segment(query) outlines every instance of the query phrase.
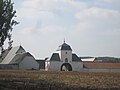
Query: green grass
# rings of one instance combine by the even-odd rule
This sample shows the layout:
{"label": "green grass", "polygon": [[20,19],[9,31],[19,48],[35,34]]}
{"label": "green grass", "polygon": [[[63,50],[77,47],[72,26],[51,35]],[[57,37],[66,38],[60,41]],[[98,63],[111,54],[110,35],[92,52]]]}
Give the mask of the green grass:
{"label": "green grass", "polygon": [[119,90],[120,86],[120,73],[97,73],[77,72],[59,72],[41,71],[24,71],[18,70],[20,71],[14,71],[7,70],[3,71],[0,71],[0,85],[2,88],[6,88],[6,83],[8,86],[8,88],[14,88],[14,89],[19,87],[19,88],[24,86],[31,87],[40,88],[42,84],[42,87],[51,87],[49,86],[58,87],[62,89],[60,90],[65,90],[61,88],[70,88],[77,89],[79,90],[80,88],[89,89],[117,89]]}

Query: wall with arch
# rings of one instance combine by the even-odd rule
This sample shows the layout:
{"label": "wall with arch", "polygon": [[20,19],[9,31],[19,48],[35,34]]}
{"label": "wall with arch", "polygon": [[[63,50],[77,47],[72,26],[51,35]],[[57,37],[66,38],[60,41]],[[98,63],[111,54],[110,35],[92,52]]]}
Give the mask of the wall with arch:
{"label": "wall with arch", "polygon": [[[49,65],[46,70],[53,71],[61,71],[61,68],[64,63],[65,65],[65,62],[59,61],[51,61],[50,60]],[[72,71],[81,71],[82,73],[83,69],[83,62],[68,62],[68,64],[70,64],[72,68]]]}

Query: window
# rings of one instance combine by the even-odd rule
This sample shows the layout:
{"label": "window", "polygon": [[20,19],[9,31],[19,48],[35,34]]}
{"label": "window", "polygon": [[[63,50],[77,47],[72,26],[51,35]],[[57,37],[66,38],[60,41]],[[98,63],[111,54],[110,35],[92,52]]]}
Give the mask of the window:
{"label": "window", "polygon": [[68,62],[68,58],[65,58],[65,62]]}
{"label": "window", "polygon": [[67,55],[67,52],[66,53]]}

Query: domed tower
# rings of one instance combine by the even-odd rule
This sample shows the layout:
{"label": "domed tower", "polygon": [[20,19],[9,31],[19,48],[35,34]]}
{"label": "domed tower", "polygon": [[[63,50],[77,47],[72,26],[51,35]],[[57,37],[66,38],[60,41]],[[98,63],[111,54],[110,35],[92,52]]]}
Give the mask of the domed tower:
{"label": "domed tower", "polygon": [[61,61],[68,63],[68,62],[72,62],[72,50],[70,46],[71,45],[66,44],[65,40],[64,43],[61,45],[59,47],[57,51],[60,51],[60,57]]}

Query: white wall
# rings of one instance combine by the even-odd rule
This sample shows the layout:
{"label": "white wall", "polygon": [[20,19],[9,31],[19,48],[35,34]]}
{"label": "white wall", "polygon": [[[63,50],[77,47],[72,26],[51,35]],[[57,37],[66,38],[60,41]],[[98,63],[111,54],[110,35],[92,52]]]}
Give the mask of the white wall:
{"label": "white wall", "polygon": [[50,65],[48,68],[49,71],[61,71],[61,64],[62,66],[63,62],[56,61],[52,61],[51,60]]}
{"label": "white wall", "polygon": [[47,72],[50,66],[50,62],[48,61],[46,61],[45,64],[45,69]]}
{"label": "white wall", "polygon": [[[46,65],[48,69],[45,70],[50,70],[50,71],[61,71],[61,66],[62,66],[62,64],[64,64],[64,62],[59,62],[59,61],[51,61],[51,62],[47,62],[46,64],[48,64]],[[82,72],[83,71],[83,63],[82,62],[69,62],[69,64],[71,65],[72,68],[72,71],[81,71]],[[48,66],[47,65],[48,65]]]}
{"label": "white wall", "polygon": [[[76,71],[85,72],[120,72],[120,69],[91,69],[83,68],[83,62],[69,62],[69,63],[72,67],[72,71]],[[64,64],[64,62],[54,61],[50,61],[52,62],[46,62],[49,63],[45,65],[47,66],[48,65],[47,69],[45,70],[54,71],[60,71],[61,69],[62,64]]]}
{"label": "white wall", "polygon": [[120,69],[110,69],[110,72],[120,72]]}
{"label": "white wall", "polygon": [[38,64],[32,56],[26,56],[23,60],[19,65],[19,69],[22,70],[35,69],[39,69],[39,62]]}
{"label": "white wall", "polygon": [[[68,50],[61,50],[61,61],[64,61],[65,63],[65,58],[68,58],[68,62],[72,61],[72,51]],[[67,55],[66,53],[67,51]]]}
{"label": "white wall", "polygon": [[120,72],[120,69],[85,69],[86,68],[82,69],[85,71],[83,72]]}
{"label": "white wall", "polygon": [[72,67],[72,71],[78,71],[82,72],[83,70],[83,62],[70,62],[70,63]]}

